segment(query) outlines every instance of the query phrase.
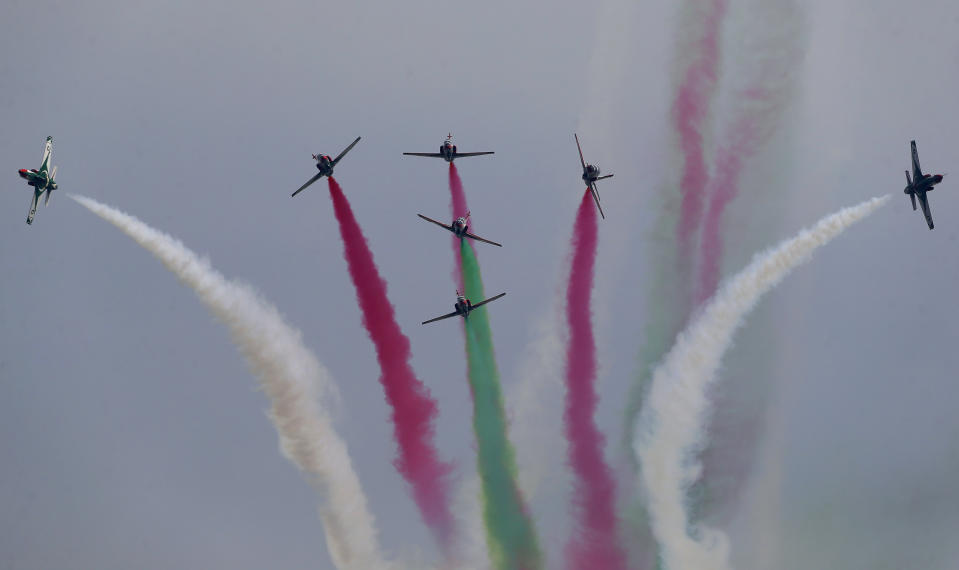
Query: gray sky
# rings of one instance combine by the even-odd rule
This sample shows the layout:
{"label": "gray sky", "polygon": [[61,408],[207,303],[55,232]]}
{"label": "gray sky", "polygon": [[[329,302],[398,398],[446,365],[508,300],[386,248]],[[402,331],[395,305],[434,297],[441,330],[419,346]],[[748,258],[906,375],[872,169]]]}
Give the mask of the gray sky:
{"label": "gray sky", "polygon": [[[610,436],[610,457],[618,453],[622,399],[634,375],[646,304],[647,256],[661,244],[650,238],[654,192],[676,175],[667,120],[673,38],[671,2],[654,0],[632,11],[611,0],[604,11],[584,3],[279,3],[243,6],[235,3],[7,2],[2,7],[0,110],[4,126],[0,155],[7,176],[0,235],[0,568],[330,568],[311,489],[278,451],[265,400],[222,328],[163,267],[120,233],[57,194],[27,227],[28,189],[12,172],[38,166],[44,137],[53,134],[60,189],[104,200],[181,239],[226,275],[250,282],[281,309],[333,374],[344,396],[337,425],[348,442],[388,552],[434,551],[401,479],[392,468],[391,432],[370,344],[361,325],[324,183],[291,200],[288,194],[312,174],[311,152],[336,153],[358,134],[364,138],[336,171],[365,230],[415,354],[414,366],[440,402],[439,444],[464,480],[474,469],[462,340],[447,327],[418,325],[453,301],[448,240],[415,217],[418,212],[445,220],[449,203],[445,162],[401,157],[401,151],[432,151],[451,130],[462,150],[496,150],[496,156],[458,161],[478,232],[506,247],[480,249],[486,287],[510,292],[491,313],[504,385],[513,386],[535,323],[553,304],[580,186],[571,132],[578,127],[587,157],[617,176],[602,188],[608,219],[602,226],[596,310],[602,361],[600,425]],[[782,476],[757,475],[734,534],[734,555],[742,567],[758,567],[757,543],[773,542],[757,496],[774,496],[781,567],[951,567],[958,557],[959,499],[950,489],[959,465],[955,340],[959,198],[950,177],[930,196],[937,229],[930,233],[904,195],[824,250],[766,299],[741,333],[723,372],[769,391],[761,464]],[[916,138],[927,171],[955,171],[955,148],[959,6],[928,0],[905,12],[901,2],[821,1],[808,5],[805,46],[795,101],[777,134],[747,167],[741,198],[730,207],[727,271],[737,271],[754,253],[843,205],[903,188],[910,139]],[[565,512],[567,498],[559,484],[534,503],[538,515]],[[562,545],[564,522],[542,523],[550,551]]]}

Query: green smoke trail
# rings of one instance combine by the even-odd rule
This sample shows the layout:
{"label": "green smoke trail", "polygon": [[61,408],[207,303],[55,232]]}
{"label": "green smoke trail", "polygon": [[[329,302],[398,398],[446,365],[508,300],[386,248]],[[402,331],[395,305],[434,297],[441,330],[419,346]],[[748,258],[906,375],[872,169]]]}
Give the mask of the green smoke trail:
{"label": "green smoke trail", "polygon": [[[623,432],[624,455],[635,473],[641,469],[633,451],[634,429],[655,366],[667,353],[683,324],[682,293],[685,289],[680,284],[680,271],[674,237],[677,217],[669,205],[677,193],[669,188],[662,188],[658,196],[659,206],[654,231],[649,241],[655,245],[650,254],[650,288],[646,296],[646,311],[643,342],[638,355],[638,374],[628,393],[624,417]],[[646,509],[638,496],[624,506],[621,515],[632,527],[632,539],[627,543],[632,567],[642,570],[650,570],[662,568]]]}
{"label": "green smoke trail", "polygon": [[[482,307],[469,314],[465,321],[466,345],[469,379],[474,405],[473,425],[478,447],[478,467],[482,488],[483,513],[490,557],[495,567],[503,570],[526,569],[531,570],[542,567],[542,558],[534,525],[525,508],[517,482],[517,470],[514,450],[507,436],[507,422],[486,307]],[[468,298],[480,300],[485,298],[480,270],[472,246],[462,239],[460,249],[465,294]]]}

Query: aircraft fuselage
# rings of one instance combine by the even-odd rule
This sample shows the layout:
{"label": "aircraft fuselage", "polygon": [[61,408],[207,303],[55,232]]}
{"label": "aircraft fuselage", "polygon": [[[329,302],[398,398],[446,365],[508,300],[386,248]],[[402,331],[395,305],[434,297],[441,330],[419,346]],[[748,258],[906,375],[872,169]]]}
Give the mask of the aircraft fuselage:
{"label": "aircraft fuselage", "polygon": [[45,190],[48,186],[52,189],[57,189],[56,183],[49,180],[47,173],[38,171],[35,169],[20,169],[18,172],[19,176],[27,181],[28,185],[32,186],[40,190]]}
{"label": "aircraft fuselage", "polygon": [[468,315],[472,308],[472,304],[470,300],[460,295],[454,305],[454,310],[459,314],[465,318]]}
{"label": "aircraft fuselage", "polygon": [[452,163],[455,159],[457,148],[450,141],[446,141],[440,148],[439,152],[445,161]]}
{"label": "aircraft fuselage", "polygon": [[943,179],[943,175],[939,174],[925,174],[920,180],[912,180],[911,184],[907,185],[904,190],[904,194],[910,194],[918,192],[922,193],[931,191],[935,185],[939,184]]}
{"label": "aircraft fuselage", "polygon": [[327,155],[313,155],[316,160],[316,167],[321,174],[328,177],[333,175],[333,168],[332,159]]}
{"label": "aircraft fuselage", "polygon": [[467,218],[463,217],[458,217],[451,225],[451,229],[454,234],[458,237],[465,237],[465,235],[469,230]]}
{"label": "aircraft fuselage", "polygon": [[600,177],[601,172],[599,167],[587,163],[583,173],[582,178],[587,184],[594,182]]}

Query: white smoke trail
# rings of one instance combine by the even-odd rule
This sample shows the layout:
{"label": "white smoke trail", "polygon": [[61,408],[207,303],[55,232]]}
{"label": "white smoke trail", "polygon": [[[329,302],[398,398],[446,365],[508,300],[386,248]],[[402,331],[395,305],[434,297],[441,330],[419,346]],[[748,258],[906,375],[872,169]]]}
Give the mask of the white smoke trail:
{"label": "white smoke trail", "polygon": [[705,427],[710,411],[710,403],[707,397],[724,353],[731,343],[733,335],[763,294],[780,282],[793,268],[809,258],[813,251],[828,242],[854,223],[865,218],[890,198],[886,196],[872,199],[825,217],[814,226],[772,249],[757,255],[745,269],[723,284],[701,312],[677,338],[672,348],[654,373],[644,408],[636,425],[634,449],[642,466],[641,482],[648,500],[653,532],[660,546],[663,560],[669,570],[717,570],[729,568],[729,546],[723,531],[702,526],[690,528],[690,521],[684,507],[686,491],[700,477],[701,465],[695,457],[704,445]]}
{"label": "white smoke trail", "polygon": [[328,550],[336,566],[341,569],[383,569],[391,567],[379,552],[376,530],[357,476],[353,470],[345,443],[334,430],[331,420],[319,402],[317,388],[327,398],[336,394],[328,373],[301,341],[300,332],[287,325],[276,308],[264,300],[250,286],[228,280],[175,238],[152,228],[136,218],[88,198],[70,195],[72,199],[115,226],[160,260],[181,281],[193,289],[205,306],[224,324],[272,403],[271,418],[277,430],[283,454],[304,472],[321,497],[320,515],[324,525]]}

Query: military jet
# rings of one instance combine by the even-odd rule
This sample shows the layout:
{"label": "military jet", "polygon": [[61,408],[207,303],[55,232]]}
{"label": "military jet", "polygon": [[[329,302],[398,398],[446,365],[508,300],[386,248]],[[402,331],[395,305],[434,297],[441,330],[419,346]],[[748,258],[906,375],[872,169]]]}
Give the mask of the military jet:
{"label": "military jet", "polygon": [[506,295],[506,292],[502,293],[478,303],[474,304],[457,290],[457,300],[454,306],[454,312],[425,321],[421,324],[426,324],[460,315],[466,319],[471,311]]}
{"label": "military jet", "polygon": [[452,224],[448,225],[420,214],[416,214],[421,218],[450,231],[460,238],[465,237],[501,247],[503,245],[478,236],[469,232],[469,222],[470,214],[468,211],[466,217],[459,217],[454,220]]}
{"label": "military jet", "polygon": [[912,165],[913,174],[911,180],[909,170],[905,171],[907,185],[904,190],[904,193],[909,195],[914,212],[917,208],[916,200],[918,196],[919,203],[921,207],[929,229],[932,230],[934,226],[928,202],[927,192],[932,191],[934,186],[940,183],[945,175],[939,174],[923,174],[920,167],[916,143],[913,139],[911,143]]}
{"label": "military jet", "polygon": [[583,171],[582,178],[586,184],[592,195],[602,217],[606,219],[600,204],[600,199],[598,191],[596,187],[596,181],[608,178],[613,177],[613,174],[600,176],[600,168],[594,165],[585,162],[578,138],[578,136],[574,133]]}
{"label": "military jet", "polygon": [[323,176],[329,177],[333,175],[334,168],[338,163],[359,141],[362,137],[358,137],[335,158],[331,159],[329,155],[311,155],[316,162],[316,167],[319,171],[316,175],[309,180],[293,193],[291,196],[295,196]]}
{"label": "military jet", "polygon": [[45,143],[41,165],[39,169],[20,169],[18,173],[20,177],[26,180],[28,184],[34,188],[34,193],[26,222],[28,224],[32,224],[38,205],[40,197],[45,194],[44,205],[48,204],[52,191],[58,188],[55,178],[57,173],[57,167],[54,166],[51,172],[50,165],[53,142],[52,136],[48,136]]}
{"label": "military jet", "polygon": [[439,147],[439,153],[426,153],[404,152],[403,155],[441,158],[451,163],[457,158],[494,154],[493,151],[462,153],[458,153],[457,146],[452,141],[452,135],[450,132],[444,143]]}

